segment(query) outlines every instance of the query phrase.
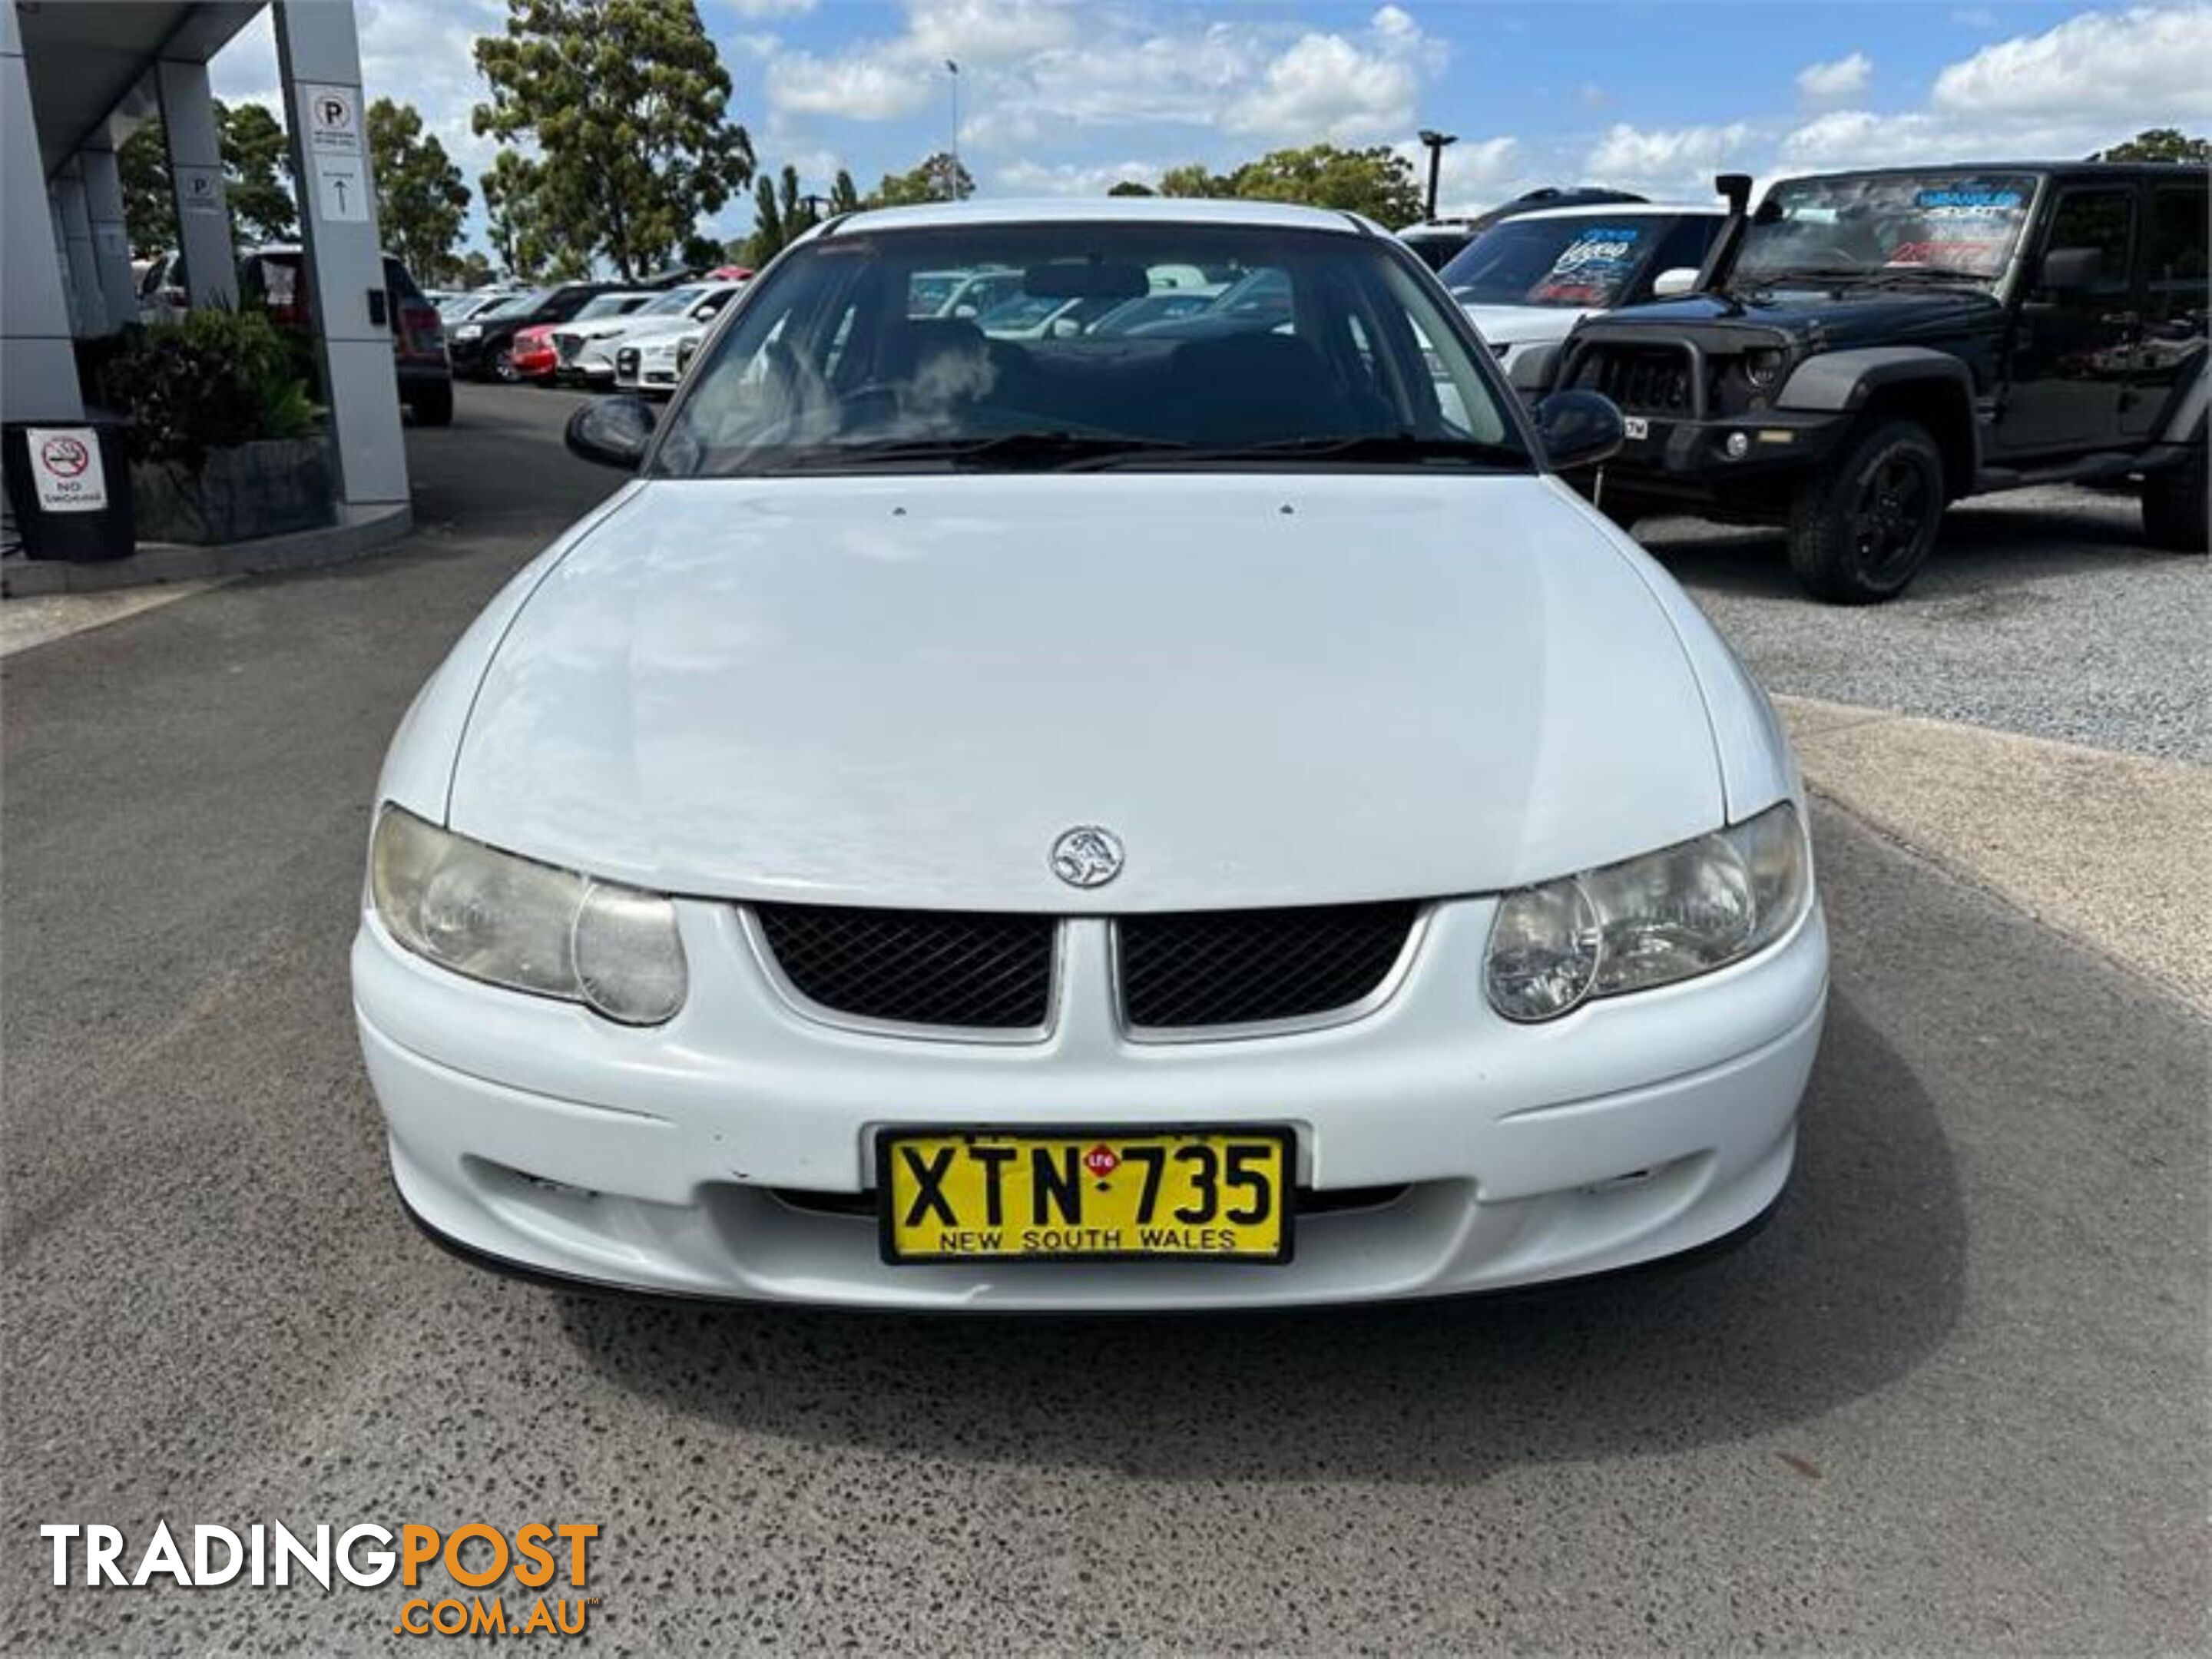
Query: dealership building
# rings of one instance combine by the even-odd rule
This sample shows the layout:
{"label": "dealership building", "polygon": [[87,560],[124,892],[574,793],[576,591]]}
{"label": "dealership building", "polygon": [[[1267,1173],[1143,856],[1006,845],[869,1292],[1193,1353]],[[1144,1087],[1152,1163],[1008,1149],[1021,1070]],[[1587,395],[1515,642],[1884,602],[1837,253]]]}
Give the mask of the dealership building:
{"label": "dealership building", "polygon": [[[80,382],[78,346],[140,320],[117,151],[140,125],[160,120],[166,141],[185,297],[192,307],[235,305],[239,272],[209,70],[210,60],[264,9],[264,0],[0,0],[0,393],[9,444],[24,442],[19,427],[66,428],[99,416],[94,390]],[[353,0],[270,0],[301,234],[303,295],[315,342],[337,523],[397,535],[406,529],[408,482],[373,186],[369,181],[358,40]]]}

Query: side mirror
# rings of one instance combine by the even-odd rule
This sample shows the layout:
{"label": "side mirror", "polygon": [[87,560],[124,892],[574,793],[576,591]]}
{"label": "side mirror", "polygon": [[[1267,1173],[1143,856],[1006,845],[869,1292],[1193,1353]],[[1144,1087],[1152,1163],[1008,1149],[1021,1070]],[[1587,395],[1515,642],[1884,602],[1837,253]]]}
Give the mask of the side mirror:
{"label": "side mirror", "polygon": [[2094,247],[2057,247],[2045,253],[2039,271],[2037,286],[2054,293],[2080,292],[2094,286],[2102,275],[2102,250]]}
{"label": "side mirror", "polygon": [[570,452],[586,460],[626,471],[635,471],[650,441],[658,419],[653,405],[635,396],[609,396],[594,399],[577,408],[566,426],[563,440]]}
{"label": "side mirror", "polygon": [[1662,272],[1654,279],[1651,291],[1655,298],[1675,297],[1692,292],[1698,281],[1698,272],[1695,267],[1675,267]]}
{"label": "side mirror", "polygon": [[1548,459],[1556,470],[1568,471],[1596,465],[1618,453],[1625,439],[1624,418],[1613,401],[1598,393],[1580,389],[1552,392],[1536,404],[1534,416]]}

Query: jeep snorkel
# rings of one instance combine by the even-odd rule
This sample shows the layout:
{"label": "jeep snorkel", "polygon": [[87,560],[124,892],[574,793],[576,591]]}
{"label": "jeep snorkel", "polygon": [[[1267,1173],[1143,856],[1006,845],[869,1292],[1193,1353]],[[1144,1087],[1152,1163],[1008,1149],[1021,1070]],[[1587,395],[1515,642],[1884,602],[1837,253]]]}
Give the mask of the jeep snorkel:
{"label": "jeep snorkel", "polygon": [[1732,262],[1749,221],[1749,211],[1753,179],[1750,174],[1724,173],[1715,176],[1714,189],[1728,202],[1729,212],[1718,235],[1715,238],[1700,268],[1692,292],[1705,292],[1716,289],[1722,274]]}

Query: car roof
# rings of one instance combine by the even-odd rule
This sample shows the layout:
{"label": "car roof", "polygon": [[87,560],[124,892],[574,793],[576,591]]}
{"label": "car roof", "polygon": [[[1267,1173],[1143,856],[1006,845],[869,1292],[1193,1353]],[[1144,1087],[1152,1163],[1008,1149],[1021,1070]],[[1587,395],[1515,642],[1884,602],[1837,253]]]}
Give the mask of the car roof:
{"label": "car roof", "polygon": [[1796,182],[1798,178],[1844,178],[1883,175],[1911,176],[1943,173],[2026,173],[2041,174],[2085,174],[2100,176],[2134,174],[2169,179],[2205,174],[2207,168],[2201,163],[2123,161],[2045,160],[1983,161],[1960,161],[1856,168],[1827,169],[1773,182]]}
{"label": "car roof", "polygon": [[1725,204],[1677,204],[1640,202],[1617,202],[1604,204],[1581,204],[1519,213],[1500,222],[1499,225],[1571,219],[1618,219],[1638,216],[1687,216],[1725,217],[1729,210]]}
{"label": "car roof", "polygon": [[825,228],[824,235],[950,226],[1115,222],[1243,225],[1361,234],[1369,232],[1368,222],[1344,211],[1264,201],[1126,197],[1080,198],[988,198],[867,210],[834,221]]}

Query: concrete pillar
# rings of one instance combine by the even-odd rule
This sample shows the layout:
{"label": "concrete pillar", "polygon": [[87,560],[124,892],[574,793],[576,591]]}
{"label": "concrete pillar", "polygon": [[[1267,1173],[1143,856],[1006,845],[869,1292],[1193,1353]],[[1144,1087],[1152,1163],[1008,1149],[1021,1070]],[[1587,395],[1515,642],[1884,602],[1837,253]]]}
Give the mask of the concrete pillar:
{"label": "concrete pillar", "polygon": [[117,157],[112,149],[90,146],[80,152],[88,215],[90,225],[94,264],[111,329],[122,327],[137,318],[136,288],[131,268],[130,243]]}
{"label": "concrete pillar", "polygon": [[79,338],[98,337],[110,331],[106,304],[97,272],[84,187],[79,162],[74,157],[54,175],[49,185],[61,222],[73,313],[73,331]]}
{"label": "concrete pillar", "polygon": [[284,96],[305,251],[303,276],[317,329],[343,504],[357,507],[406,502],[409,490],[375,203],[368,165],[365,107],[353,0],[276,0],[275,11],[279,76]]}
{"label": "concrete pillar", "polygon": [[237,295],[236,258],[225,197],[220,139],[206,64],[201,62],[163,59],[156,64],[156,82],[164,126],[189,306],[195,307],[235,306]]}
{"label": "concrete pillar", "polygon": [[0,240],[0,420],[69,422],[82,419],[82,411],[53,215],[27,209],[46,197],[14,0],[0,0],[0,204],[7,204],[9,223]]}

